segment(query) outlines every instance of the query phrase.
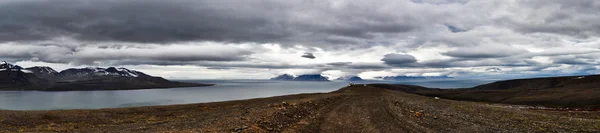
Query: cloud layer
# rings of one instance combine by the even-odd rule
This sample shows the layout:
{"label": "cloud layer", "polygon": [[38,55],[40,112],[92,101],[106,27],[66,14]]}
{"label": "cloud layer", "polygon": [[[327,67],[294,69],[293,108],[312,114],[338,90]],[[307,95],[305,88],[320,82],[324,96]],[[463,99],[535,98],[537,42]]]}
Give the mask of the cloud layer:
{"label": "cloud layer", "polygon": [[206,78],[185,73],[191,69],[206,72],[209,78],[239,78],[256,77],[265,78],[282,73],[325,73],[339,76],[360,75],[366,78],[390,75],[448,75],[457,76],[488,75],[545,75],[577,73],[598,74],[600,47],[600,24],[594,22],[600,21],[600,2],[593,0],[568,1],[560,0],[501,0],[481,1],[459,0],[380,0],[376,1],[358,0],[248,0],[244,1],[224,0],[127,0],[2,0],[0,7],[0,60],[30,64],[48,64],[70,66],[94,66],[125,65],[150,71],[157,75]]}

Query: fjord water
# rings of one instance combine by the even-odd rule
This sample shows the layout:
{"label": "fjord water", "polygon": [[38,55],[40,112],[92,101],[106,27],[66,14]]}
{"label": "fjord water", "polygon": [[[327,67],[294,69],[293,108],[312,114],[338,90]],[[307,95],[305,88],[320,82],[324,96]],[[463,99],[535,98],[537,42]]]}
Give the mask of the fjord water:
{"label": "fjord water", "polygon": [[[253,80],[188,80],[187,82],[209,83],[218,85],[207,87],[199,87],[160,89],[132,90],[108,91],[71,91],[55,92],[33,91],[0,91],[0,110],[43,110],[66,109],[88,109],[111,108],[163,105],[212,102],[234,100],[238,100],[304,93],[331,92],[347,85],[347,81],[317,82],[290,81]],[[437,80],[419,80],[397,81],[360,81],[356,83],[396,83],[416,85],[438,88],[453,88],[470,87],[485,83],[493,82],[488,80],[467,80],[445,79],[439,79]]]}

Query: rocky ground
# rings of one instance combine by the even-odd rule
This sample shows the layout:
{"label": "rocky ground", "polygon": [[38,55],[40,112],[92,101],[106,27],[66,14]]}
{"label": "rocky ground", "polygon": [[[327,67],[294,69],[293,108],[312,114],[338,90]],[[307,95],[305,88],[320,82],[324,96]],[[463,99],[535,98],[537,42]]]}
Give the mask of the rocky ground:
{"label": "rocky ground", "polygon": [[305,94],[236,101],[180,105],[92,110],[23,111],[0,111],[0,132],[600,132],[600,111],[557,110],[530,108],[519,106],[438,99],[396,91],[366,86],[350,86],[331,93],[313,94]]}

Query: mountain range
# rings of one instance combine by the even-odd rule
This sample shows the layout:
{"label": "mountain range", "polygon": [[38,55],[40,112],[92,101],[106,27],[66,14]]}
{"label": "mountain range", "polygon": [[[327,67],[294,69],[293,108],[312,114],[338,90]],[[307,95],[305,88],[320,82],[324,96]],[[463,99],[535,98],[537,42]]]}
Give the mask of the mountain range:
{"label": "mountain range", "polygon": [[117,68],[113,67],[103,68],[96,67],[80,68],[71,68],[59,72],[47,66],[38,66],[26,68],[23,68],[4,62],[0,66],[0,90],[31,90],[54,91],[85,90],[120,90],[143,89],[164,88],[183,87],[206,86],[210,86],[211,84],[188,83],[172,81],[167,80],[161,77],[154,77],[139,71],[131,70],[124,68]]}
{"label": "mountain range", "polygon": [[329,81],[328,78],[319,74],[308,74],[302,75],[296,76],[298,77],[288,74],[283,74],[276,77],[270,79],[272,80],[276,80],[291,81]]}

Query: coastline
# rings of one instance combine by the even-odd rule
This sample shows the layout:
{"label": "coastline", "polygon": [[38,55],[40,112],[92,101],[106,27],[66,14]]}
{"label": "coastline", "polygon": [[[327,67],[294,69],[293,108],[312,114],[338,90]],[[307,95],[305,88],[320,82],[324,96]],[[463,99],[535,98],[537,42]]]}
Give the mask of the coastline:
{"label": "coastline", "polygon": [[[191,83],[187,82],[169,81],[169,83],[157,85],[122,85],[119,87],[114,87],[118,85],[110,85],[111,83],[102,83],[105,84],[110,84],[108,85],[92,85],[92,86],[84,84],[70,85],[53,85],[50,87],[45,87],[47,88],[36,86],[30,86],[22,88],[13,88],[15,89],[8,88],[0,89],[0,91],[51,91],[49,92],[56,91],[103,91],[126,90],[133,90],[156,89],[163,89],[174,88],[197,87],[205,87],[217,85],[215,84]],[[84,87],[86,89],[80,89]]]}

